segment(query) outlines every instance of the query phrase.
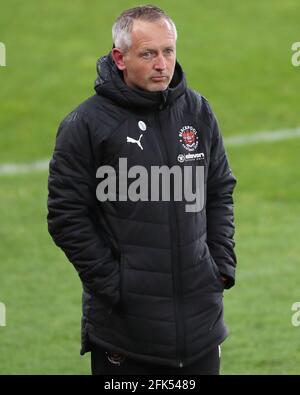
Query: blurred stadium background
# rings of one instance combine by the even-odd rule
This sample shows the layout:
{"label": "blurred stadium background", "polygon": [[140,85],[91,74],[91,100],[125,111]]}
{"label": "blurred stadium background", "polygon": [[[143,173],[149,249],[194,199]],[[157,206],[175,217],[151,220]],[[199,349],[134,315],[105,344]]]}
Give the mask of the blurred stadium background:
{"label": "blurred stadium background", "polygon": [[[89,374],[89,355],[79,357],[81,300],[81,288],[78,276],[61,251],[56,248],[46,231],[47,170],[4,174],[4,164],[22,164],[50,158],[58,124],[65,115],[93,92],[96,59],[111,49],[111,25],[123,9],[140,4],[135,1],[74,0],[70,2],[58,1],[11,0],[0,2],[0,41],[6,44],[7,67],[0,67],[0,299],[6,306],[6,326],[0,326],[0,374]],[[225,314],[231,335],[222,347],[222,374],[300,374],[300,328],[292,325],[292,304],[300,299],[300,253],[299,240],[300,218],[300,138],[294,138],[233,145],[229,139],[227,148],[232,169],[239,180],[235,195],[236,219],[236,235],[238,263],[236,287],[225,293]],[[176,22],[179,34],[178,58],[185,70],[189,84],[208,98],[216,113],[225,139],[235,136],[250,136],[256,132],[296,129],[300,126],[299,97],[300,69],[291,65],[291,44],[300,40],[300,5],[298,0],[257,0],[250,2],[210,0],[158,1],[153,3],[165,9]]]}

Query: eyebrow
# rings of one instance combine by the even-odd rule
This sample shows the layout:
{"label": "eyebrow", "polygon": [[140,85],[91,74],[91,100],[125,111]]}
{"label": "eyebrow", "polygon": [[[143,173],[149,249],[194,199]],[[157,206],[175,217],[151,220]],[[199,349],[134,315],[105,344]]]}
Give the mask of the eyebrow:
{"label": "eyebrow", "polygon": [[[147,48],[143,48],[139,51],[144,52],[156,52],[159,50],[155,49]],[[173,49],[174,51],[175,47],[173,46],[168,46],[163,49],[164,50],[169,49]]]}

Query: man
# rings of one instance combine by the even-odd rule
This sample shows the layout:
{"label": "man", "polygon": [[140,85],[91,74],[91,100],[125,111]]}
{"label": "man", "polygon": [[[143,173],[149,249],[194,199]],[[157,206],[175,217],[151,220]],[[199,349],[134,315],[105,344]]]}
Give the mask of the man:
{"label": "man", "polygon": [[83,285],[82,354],[91,351],[92,374],[218,374],[220,366],[219,346],[228,334],[223,319],[223,290],[234,286],[235,270],[233,209],[232,194],[236,182],[230,170],[216,119],[206,99],[188,88],[180,65],[176,61],[176,27],[170,18],[159,8],[152,6],[141,6],[122,12],[113,27],[114,47],[108,56],[101,58],[97,64],[98,76],[95,86],[96,94],[83,103],[62,122],[58,132],[54,154],[50,164],[48,214],[49,231],[57,245],[61,247],[78,272]]}

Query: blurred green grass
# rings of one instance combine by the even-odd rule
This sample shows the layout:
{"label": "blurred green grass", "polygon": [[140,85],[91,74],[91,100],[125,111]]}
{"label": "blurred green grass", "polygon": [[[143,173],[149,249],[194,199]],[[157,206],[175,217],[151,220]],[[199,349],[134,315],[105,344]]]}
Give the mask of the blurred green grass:
{"label": "blurred green grass", "polygon": [[[291,325],[291,305],[299,299],[299,240],[300,212],[299,159],[300,139],[228,148],[231,166],[239,181],[235,194],[238,266],[236,287],[225,294],[225,314],[231,335],[223,345],[222,370],[223,374],[300,374],[300,329]],[[225,136],[299,126],[299,95],[300,69],[291,66],[291,44],[299,39],[298,19],[300,4],[297,0],[240,2],[232,1],[157,1],[174,19],[179,31],[178,58],[186,72],[189,85],[203,93],[212,103]],[[24,162],[51,157],[58,122],[80,102],[93,93],[96,59],[111,49],[111,26],[116,16],[124,9],[137,4],[133,1],[114,2],[74,0],[71,4],[58,2],[10,1],[0,7],[0,40],[7,45],[7,67],[0,70],[0,163]],[[47,172],[31,174],[0,176],[0,212],[1,260],[0,299],[7,307],[7,327],[0,327],[0,374],[89,374],[89,355],[79,357],[81,292],[78,276],[61,251],[54,246],[46,231]]]}

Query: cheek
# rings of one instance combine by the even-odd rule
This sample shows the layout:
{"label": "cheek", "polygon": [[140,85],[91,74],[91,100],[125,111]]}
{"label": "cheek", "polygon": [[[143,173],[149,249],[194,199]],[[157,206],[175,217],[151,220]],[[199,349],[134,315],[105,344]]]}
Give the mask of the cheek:
{"label": "cheek", "polygon": [[176,58],[173,58],[168,61],[168,66],[170,70],[175,68],[176,60]]}
{"label": "cheek", "polygon": [[146,64],[142,65],[139,71],[139,74],[140,78],[145,79],[147,79],[152,72],[152,68],[153,68],[151,64],[147,64],[145,65]]}

